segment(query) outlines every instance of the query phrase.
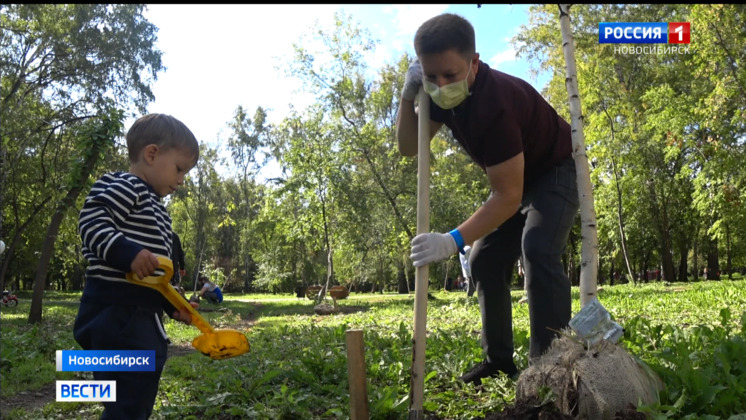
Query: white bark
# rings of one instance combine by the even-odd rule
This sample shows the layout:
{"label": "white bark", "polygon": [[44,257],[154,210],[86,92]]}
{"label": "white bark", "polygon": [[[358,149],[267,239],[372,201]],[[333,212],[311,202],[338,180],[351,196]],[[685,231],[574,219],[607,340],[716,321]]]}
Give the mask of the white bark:
{"label": "white bark", "polygon": [[587,155],[585,149],[583,130],[583,118],[578,86],[575,58],[575,49],[569,12],[570,4],[560,4],[560,21],[564,54],[566,66],[566,86],[568,93],[571,121],[573,152],[576,165],[576,171],[580,206],[582,243],[580,285],[580,295],[581,307],[596,297],[597,289],[598,257],[598,242],[596,217],[590,178],[590,173]]}

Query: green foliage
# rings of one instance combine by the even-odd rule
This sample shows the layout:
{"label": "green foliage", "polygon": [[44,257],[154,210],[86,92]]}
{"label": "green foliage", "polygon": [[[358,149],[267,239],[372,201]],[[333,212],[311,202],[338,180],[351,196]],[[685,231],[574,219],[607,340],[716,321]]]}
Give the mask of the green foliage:
{"label": "green foliage", "polygon": [[646,408],[651,412],[659,410],[669,418],[693,418],[687,413],[706,413],[721,418],[727,418],[732,414],[746,412],[746,405],[744,401],[746,367],[740,357],[746,349],[746,311],[741,314],[738,330],[733,328],[730,321],[731,313],[729,308],[722,308],[720,315],[720,326],[698,325],[685,330],[671,326],[653,325],[643,318],[633,318],[627,324],[631,333],[629,340],[644,356],[644,360],[656,371],[666,384],[666,388],[661,394],[660,406]]}
{"label": "green foliage", "polygon": [[[227,291],[268,291],[277,297],[301,285],[320,283],[328,278],[359,290],[404,289],[414,276],[407,255],[415,223],[416,160],[399,156],[394,131],[398,98],[410,57],[406,53],[390,64],[369,60],[378,43],[349,17],[339,14],[331,27],[314,27],[296,46],[296,56],[285,66],[316,99],[314,107],[270,125],[261,106],[253,114],[239,106],[227,119],[231,132],[226,140],[233,161],[225,163],[217,150],[202,146],[200,161],[177,193],[165,200],[187,253],[187,290],[201,271],[223,281]],[[572,8],[581,91],[598,222],[602,280],[611,271],[626,271],[625,251],[633,273],[664,265],[667,280],[693,280],[686,273],[711,264],[746,266],[743,153],[744,119],[744,5],[616,5],[576,5]],[[2,28],[0,133],[2,137],[3,238],[9,238],[0,276],[15,288],[28,288],[54,207],[67,188],[92,181],[76,169],[85,158],[94,125],[112,109],[141,110],[152,97],[148,84],[163,69],[153,26],[142,18],[143,5],[20,5],[0,5]],[[410,348],[411,299],[382,294],[383,302],[361,301],[364,311],[324,319],[310,315],[310,300],[266,301],[260,306],[227,301],[229,311],[208,313],[210,321],[224,326],[256,318],[250,357],[213,363],[198,355],[173,357],[165,374],[157,414],[162,418],[236,417],[241,418],[340,418],[347,411],[343,331],[347,326],[365,328],[372,418],[398,418],[406,412]],[[627,329],[626,344],[670,384],[659,407],[645,408],[657,418],[728,417],[743,399],[742,365],[732,359],[743,347],[741,312],[746,304],[739,283],[724,282],[719,286],[694,283],[680,291],[670,283],[606,288],[603,302]],[[459,385],[456,377],[480,357],[478,310],[472,299],[448,297],[430,304],[426,409],[447,418],[473,418],[512,403],[514,395],[508,378],[487,381],[482,390]],[[444,130],[432,141],[431,227],[443,231],[459,224],[481,205],[488,191],[485,177]],[[694,28],[690,55],[621,55],[597,43],[598,21],[691,21]],[[565,118],[568,112],[556,5],[534,5],[528,26],[515,38],[518,53],[555,75],[542,92]],[[67,217],[59,232],[59,246],[49,265],[50,286],[65,290],[81,288],[84,267],[73,216]],[[3,308],[3,366],[17,365],[18,350],[4,340],[44,339],[62,346],[74,343],[20,327],[6,335],[6,325],[24,310]],[[528,366],[528,310],[515,304],[514,336],[517,365]],[[127,168],[120,140],[94,172]],[[454,259],[431,268],[431,283],[440,285],[446,275],[456,276],[460,267]],[[265,182],[257,177],[269,155],[282,165],[280,177]],[[175,342],[188,345],[194,329],[170,322],[166,326]],[[48,380],[50,372],[34,372],[48,350],[15,372]],[[49,405],[44,417],[72,417],[80,407]],[[579,243],[569,244],[568,270],[573,271]],[[21,68],[12,63],[42,64],[40,56],[46,54],[48,66]],[[60,311],[58,303],[47,297],[45,311]],[[4,370],[2,392],[25,382],[20,379],[8,386]],[[72,319],[64,310],[44,319]],[[48,81],[44,75],[77,75]],[[83,417],[99,412],[89,407]]]}
{"label": "green foliage", "polygon": [[56,350],[79,350],[80,348],[72,337],[72,325],[78,306],[70,301],[71,296],[61,296],[64,300],[59,300],[44,310],[44,319],[48,321],[43,324],[27,325],[27,316],[30,302],[26,295],[20,294],[20,304],[13,308],[2,308],[3,325],[2,330],[2,347],[0,355],[0,396],[5,399],[21,391],[34,391],[56,379],[74,379],[74,373],[56,373],[55,362]]}
{"label": "green foliage", "polygon": [[[707,265],[711,272],[720,270],[719,259],[729,272],[744,264],[742,239],[734,232],[743,230],[745,221],[740,192],[743,186],[743,99],[746,71],[735,63],[743,62],[744,52],[733,43],[743,39],[743,26],[746,10],[739,5],[605,4],[601,5],[572,5],[571,12],[577,59],[580,94],[582,99],[585,137],[590,164],[599,234],[600,276],[602,281],[610,271],[627,271],[627,260],[633,273],[661,266],[667,279],[686,281],[687,273]],[[530,23],[512,40],[519,55],[533,61],[537,69],[548,71],[554,76],[542,92],[564,118],[568,116],[562,52],[555,5],[536,5],[531,8]],[[695,28],[688,54],[622,54],[612,44],[598,44],[598,22],[630,22],[659,21],[679,22],[688,21]]]}
{"label": "green foliage", "polygon": [[[10,282],[13,288],[29,288],[46,238],[49,221],[68,192],[88,185],[90,172],[121,169],[124,160],[110,142],[121,135],[121,121],[124,114],[131,115],[135,109],[144,113],[147,102],[154,99],[149,86],[162,68],[160,51],[155,47],[155,27],[142,16],[143,4],[5,4],[0,7],[0,25],[3,29],[0,41],[0,122],[0,177],[3,220],[0,234],[8,245],[0,272],[0,283]],[[53,279],[59,279],[58,288],[80,287],[79,274],[82,270],[79,250],[73,246],[56,249],[52,258]],[[77,222],[69,217],[59,228],[60,236],[68,240],[74,238]],[[86,162],[104,151],[104,163],[84,170]],[[65,201],[62,210],[72,213],[76,207]],[[108,142],[101,152],[90,142]],[[61,273],[67,270],[75,273],[63,281]]]}
{"label": "green foliage", "polygon": [[[215,362],[194,351],[181,351],[170,357],[163,375],[153,419],[210,418],[345,418],[350,414],[345,337],[348,329],[363,329],[368,397],[371,419],[399,419],[407,416],[409,404],[413,295],[381,294],[354,294],[339,303],[344,310],[339,315],[315,316],[312,301],[291,296],[227,294],[221,310],[202,313],[217,328],[246,328],[252,351],[240,357]],[[621,344],[658,374],[666,386],[659,404],[639,408],[654,419],[727,419],[746,410],[746,366],[742,356],[746,348],[746,291],[739,282],[724,281],[707,283],[606,287],[599,299],[626,331]],[[425,411],[442,419],[474,419],[501,410],[515,401],[515,382],[504,376],[485,380],[481,388],[461,383],[457,378],[481,357],[479,311],[475,298],[468,298],[461,292],[433,292],[437,299],[428,301],[428,332],[426,352]],[[86,374],[54,373],[54,349],[77,348],[71,337],[77,294],[51,294],[44,323],[35,327],[23,323],[24,301],[17,308],[3,309],[2,386],[4,400],[24,390],[34,389],[68,374],[84,379]],[[523,291],[513,291],[514,341],[518,368],[528,367],[528,312],[525,305],[516,304]],[[44,406],[45,417],[94,416],[99,407],[52,403]],[[166,329],[175,346],[186,348],[198,332],[192,327],[167,320]],[[23,419],[39,418],[39,412],[16,412],[8,418]],[[577,290],[573,289],[573,311],[579,310]],[[554,397],[547,392],[545,402]]]}

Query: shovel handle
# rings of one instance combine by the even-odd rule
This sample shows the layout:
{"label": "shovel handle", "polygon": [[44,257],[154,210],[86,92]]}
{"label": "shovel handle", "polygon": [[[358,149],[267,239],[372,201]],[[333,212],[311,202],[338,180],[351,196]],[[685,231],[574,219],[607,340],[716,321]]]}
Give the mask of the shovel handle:
{"label": "shovel handle", "polygon": [[[424,418],[423,404],[424,396],[427,301],[429,269],[428,265],[417,267],[415,275],[414,330],[412,371],[411,380],[409,420],[420,420]],[[430,147],[430,119],[429,96],[421,86],[418,95],[418,130],[417,217],[417,234],[429,232],[429,221]]]}
{"label": "shovel handle", "polygon": [[159,269],[163,270],[165,274],[158,276],[148,276],[141,279],[134,273],[127,273],[126,278],[130,283],[154,289],[158,291],[177,309],[185,309],[190,313],[192,320],[192,324],[205,334],[212,334],[216,331],[210,325],[174,288],[169,282],[173,274],[173,265],[171,260],[165,257],[157,256],[159,264]]}

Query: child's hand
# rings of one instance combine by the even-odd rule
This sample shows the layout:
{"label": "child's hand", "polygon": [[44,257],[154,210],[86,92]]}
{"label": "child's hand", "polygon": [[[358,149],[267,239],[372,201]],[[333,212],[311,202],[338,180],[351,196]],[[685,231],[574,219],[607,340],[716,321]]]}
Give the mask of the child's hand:
{"label": "child's hand", "polygon": [[136,256],[131,265],[131,272],[135,273],[140,279],[147,277],[155,273],[156,269],[160,266],[155,254],[146,249],[142,249]]}
{"label": "child's hand", "polygon": [[[180,322],[190,325],[191,323],[191,315],[187,309],[182,308],[179,310],[172,313],[172,318]],[[189,302],[192,307],[196,309],[200,305],[195,302]]]}

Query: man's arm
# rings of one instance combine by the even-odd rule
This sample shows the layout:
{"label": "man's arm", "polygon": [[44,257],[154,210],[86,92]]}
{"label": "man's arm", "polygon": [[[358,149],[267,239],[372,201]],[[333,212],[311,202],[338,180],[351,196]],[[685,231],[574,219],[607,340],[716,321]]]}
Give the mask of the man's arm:
{"label": "man's arm", "polygon": [[[400,153],[404,156],[416,156],[418,147],[418,117],[415,111],[414,102],[422,86],[422,69],[418,59],[410,64],[406,73],[397,116],[396,128],[398,144]],[[442,123],[436,123],[430,120],[430,140],[442,125]]]}
{"label": "man's arm", "polygon": [[486,235],[498,227],[515,214],[519,207],[522,199],[524,176],[524,153],[519,154],[499,164],[485,168],[491,188],[491,194],[487,201],[471,216],[462,224],[458,228],[466,244],[470,244]]}
{"label": "man's arm", "polygon": [[[400,154],[404,156],[416,156],[418,147],[418,117],[414,107],[414,102],[405,99],[401,99],[397,115],[396,130],[397,137]],[[443,124],[431,120],[429,138],[431,140]]]}

